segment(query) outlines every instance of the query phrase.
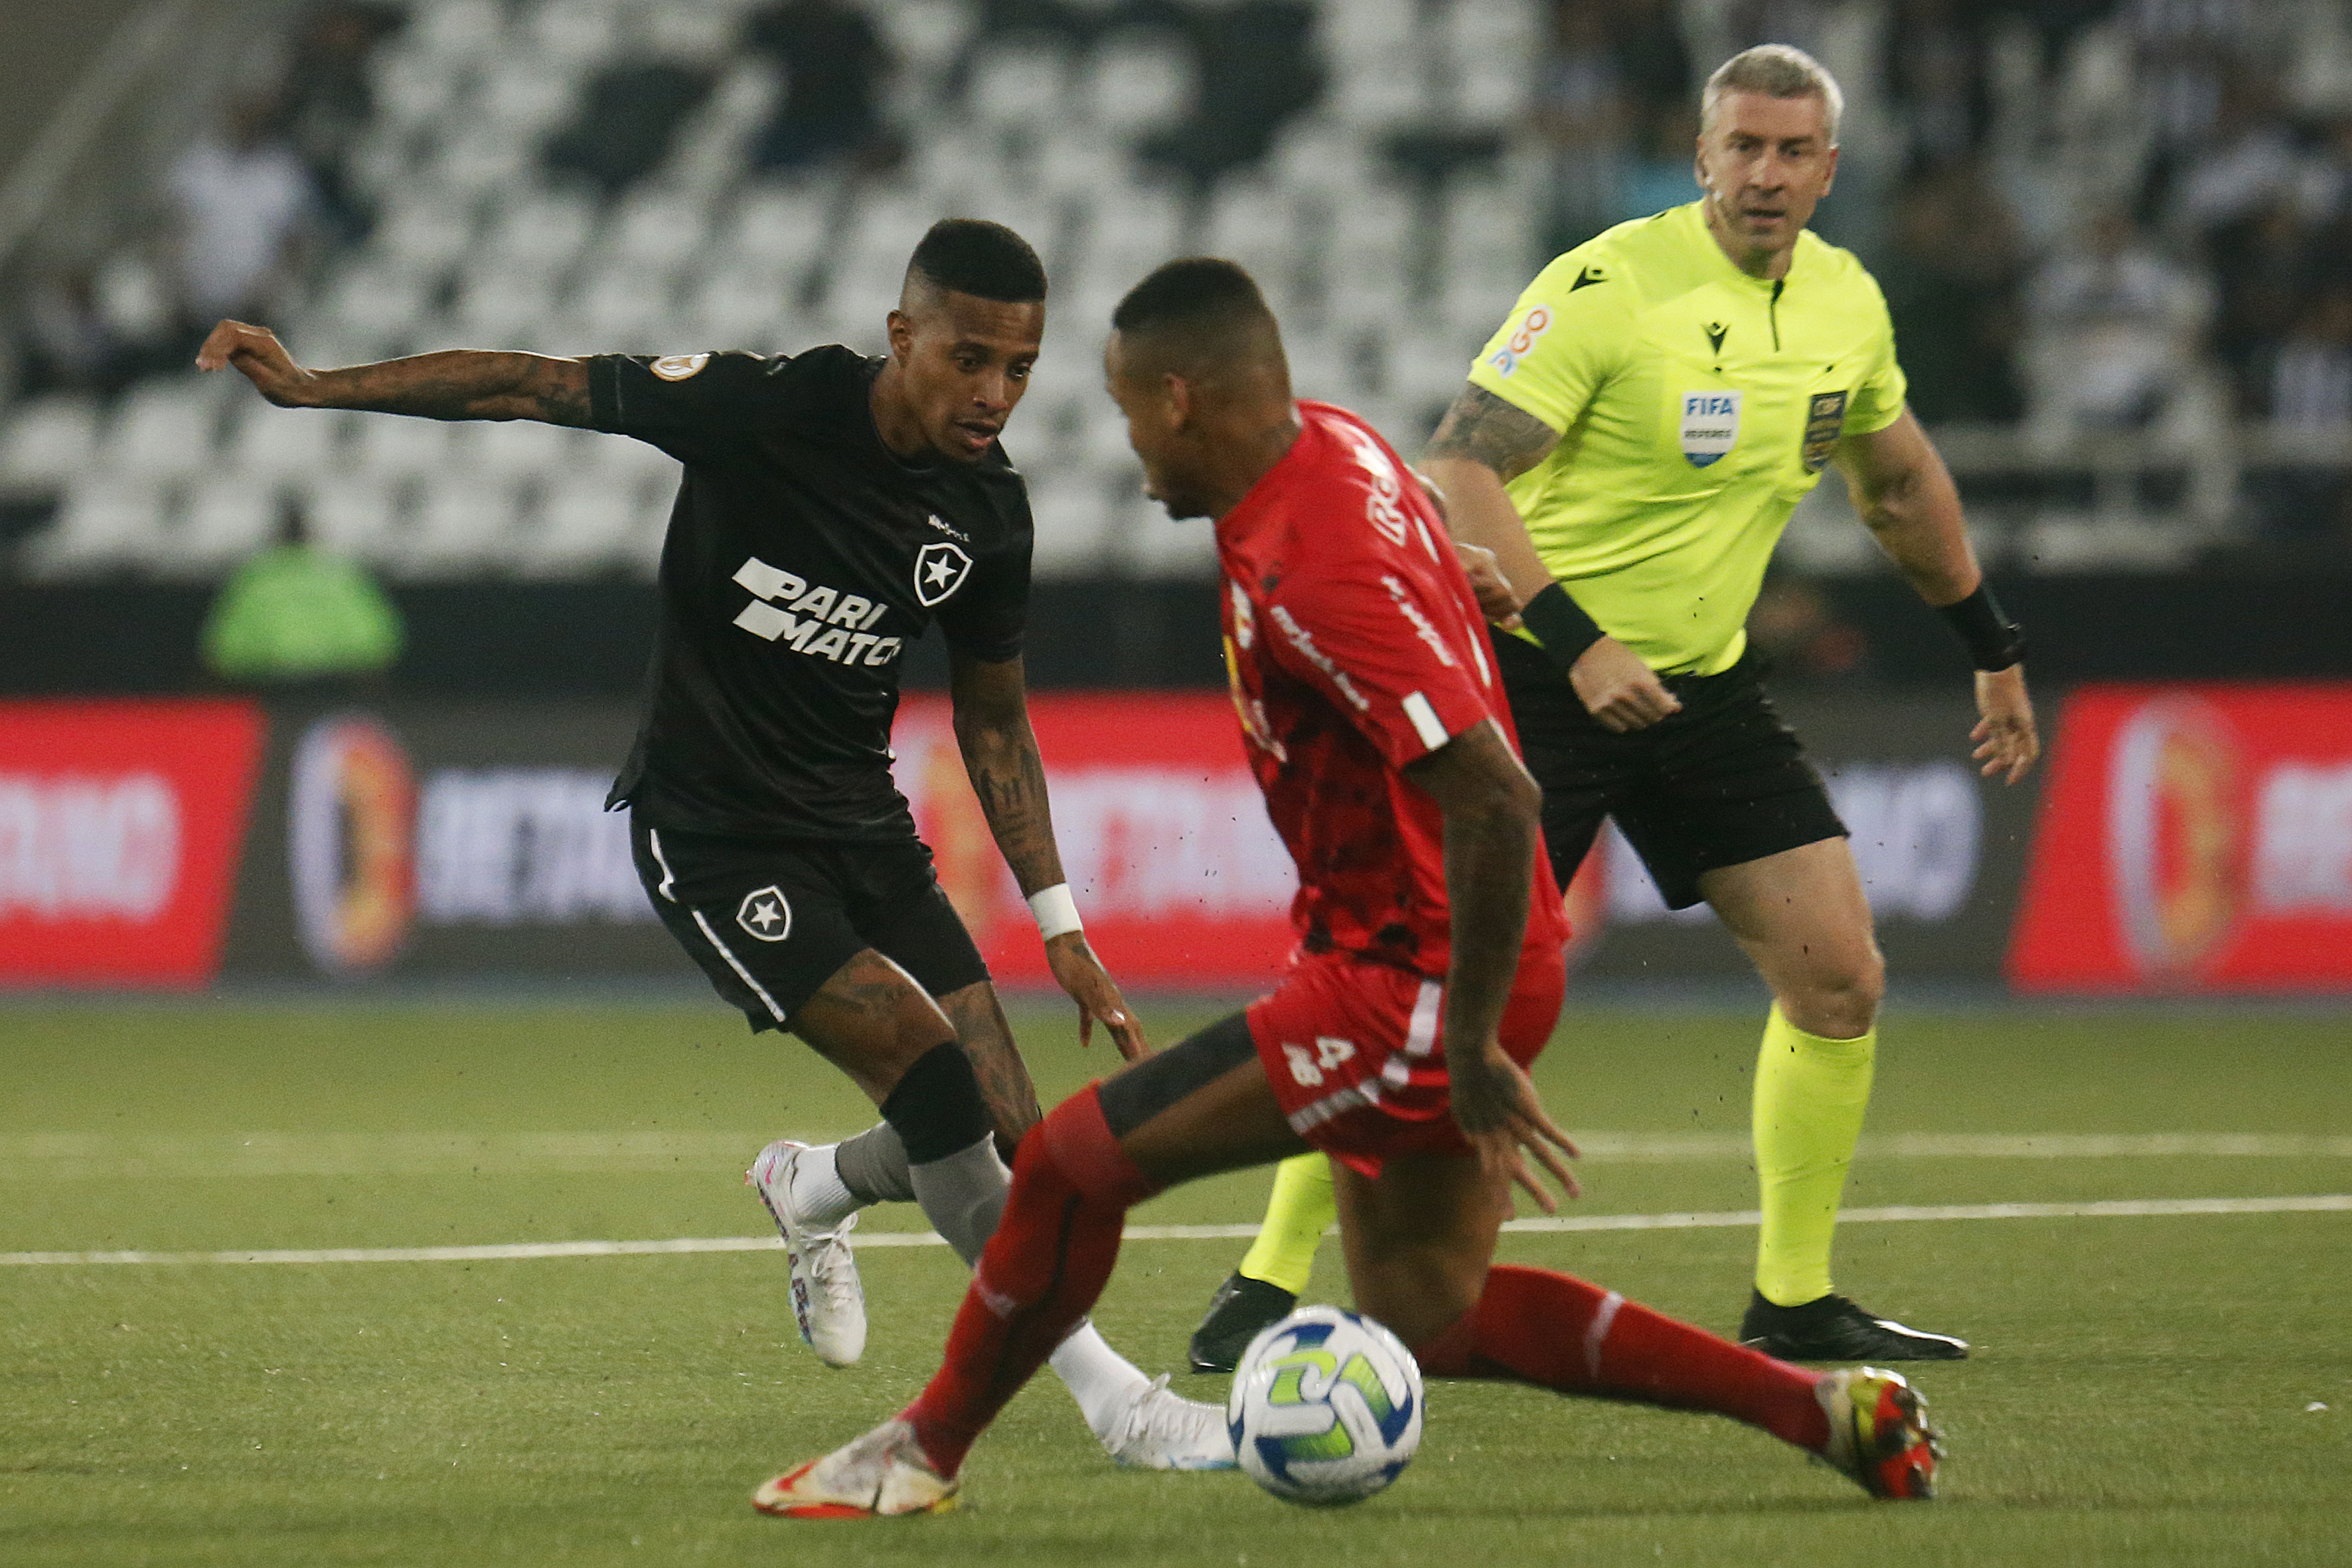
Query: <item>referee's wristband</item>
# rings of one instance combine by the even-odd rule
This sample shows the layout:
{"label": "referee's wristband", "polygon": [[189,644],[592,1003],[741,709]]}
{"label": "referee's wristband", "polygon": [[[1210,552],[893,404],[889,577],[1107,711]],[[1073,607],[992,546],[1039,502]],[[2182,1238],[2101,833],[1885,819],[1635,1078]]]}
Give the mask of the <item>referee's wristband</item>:
{"label": "referee's wristband", "polygon": [[1039,928],[1042,939],[1049,941],[1058,936],[1082,931],[1082,923],[1068,886],[1066,881],[1032,894],[1027,901]]}
{"label": "referee's wristband", "polygon": [[1566,673],[1587,649],[1607,634],[1575,602],[1556,581],[1540,590],[1519,611],[1523,625],[1536,637],[1548,657]]}
{"label": "referee's wristband", "polygon": [[1996,671],[2010,668],[2022,660],[2026,647],[2021,628],[2009,620],[1987,583],[1980,582],[1979,588],[1959,602],[1937,607],[1966,648],[1977,670]]}

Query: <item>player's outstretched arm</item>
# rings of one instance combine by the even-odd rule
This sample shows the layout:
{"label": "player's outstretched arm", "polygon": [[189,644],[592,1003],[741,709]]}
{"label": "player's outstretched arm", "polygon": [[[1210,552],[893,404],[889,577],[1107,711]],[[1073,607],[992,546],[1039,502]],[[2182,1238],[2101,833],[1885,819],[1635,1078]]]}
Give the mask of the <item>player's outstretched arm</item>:
{"label": "player's outstretched arm", "polygon": [[586,426],[592,419],[587,365],[582,361],[507,352],[448,351],[329,371],[299,366],[269,329],[225,320],[211,331],[196,356],[197,368],[209,373],[230,365],[245,374],[268,401],[279,406],[336,408],[401,414],[446,420],[531,420],[562,426]]}
{"label": "player's outstretched arm", "polygon": [[[1946,610],[1965,604],[1981,590],[1984,579],[1969,538],[1958,494],[1947,467],[1907,406],[1894,422],[1880,431],[1844,438],[1836,451],[1856,511],[1916,592],[1930,605]],[[2029,772],[2041,752],[2038,732],[2022,668],[2013,660],[2000,668],[1979,668],[1974,681],[1979,720],[1970,735],[1983,773],[2015,784]]]}
{"label": "player's outstretched arm", "polygon": [[1549,424],[1474,383],[1466,385],[1450,406],[1423,460],[1429,478],[1446,495],[1449,529],[1456,539],[1491,551],[1519,598],[1526,623],[1562,665],[1580,700],[1605,728],[1621,732],[1643,728],[1678,710],[1680,703],[1638,655],[1585,618],[1545,568],[1504,485],[1542,460],[1560,437]]}
{"label": "player's outstretched arm", "polygon": [[1528,1163],[1530,1152],[1571,1197],[1580,1191],[1562,1155],[1574,1156],[1575,1147],[1546,1114],[1530,1080],[1502,1047],[1497,1032],[1518,966],[1539,839],[1540,791],[1491,718],[1461,733],[1405,770],[1405,776],[1436,801],[1444,816],[1444,857],[1451,920],[1451,961],[1445,987],[1442,1044],[1451,1082],[1453,1112],[1491,1178],[1517,1182],[1549,1213],[1558,1204]]}
{"label": "player's outstretched arm", "polygon": [[[967,773],[995,841],[1025,897],[1063,885],[1066,879],[1053,831],[1045,772],[1026,709],[1024,666],[1019,658],[995,662],[951,652],[950,688],[955,731]],[[1081,1044],[1090,1044],[1092,1026],[1097,1018],[1108,1027],[1123,1059],[1136,1060],[1150,1053],[1144,1031],[1079,930],[1046,938],[1046,953],[1056,980],[1080,1008]]]}

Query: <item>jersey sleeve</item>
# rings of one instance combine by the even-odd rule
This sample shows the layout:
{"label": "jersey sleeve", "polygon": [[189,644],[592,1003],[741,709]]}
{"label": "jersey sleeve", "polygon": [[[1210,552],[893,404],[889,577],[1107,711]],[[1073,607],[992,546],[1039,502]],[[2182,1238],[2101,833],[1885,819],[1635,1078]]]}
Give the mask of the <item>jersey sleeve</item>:
{"label": "jersey sleeve", "polygon": [[1890,315],[1881,289],[1866,272],[1861,272],[1857,286],[1864,295],[1875,323],[1871,361],[1848,405],[1841,435],[1846,437],[1868,435],[1889,426],[1902,413],[1907,395],[1907,381],[1899,364]]}
{"label": "jersey sleeve", "polygon": [[1273,657],[1285,670],[1323,692],[1335,708],[1399,770],[1421,759],[1491,715],[1477,673],[1467,662],[1477,655],[1448,641],[1444,628],[1460,626],[1461,609],[1436,603],[1413,574],[1360,561],[1325,571],[1293,573],[1268,604]]}
{"label": "jersey sleeve", "polygon": [[1024,647],[1034,539],[1025,495],[1017,501],[1016,523],[1004,544],[988,552],[972,566],[970,580],[936,611],[945,640],[959,653],[985,662],[999,663],[1019,657]]}
{"label": "jersey sleeve", "polygon": [[1625,361],[1634,340],[1632,284],[1614,276],[1613,265],[1581,247],[1558,258],[1531,282],[1469,370],[1468,381],[1563,433],[1573,425],[1597,393]]}
{"label": "jersey sleeve", "polygon": [[683,459],[703,456],[732,436],[772,421],[783,394],[781,374],[789,360],[733,352],[661,356],[599,354],[588,358],[592,428],[641,439]]}

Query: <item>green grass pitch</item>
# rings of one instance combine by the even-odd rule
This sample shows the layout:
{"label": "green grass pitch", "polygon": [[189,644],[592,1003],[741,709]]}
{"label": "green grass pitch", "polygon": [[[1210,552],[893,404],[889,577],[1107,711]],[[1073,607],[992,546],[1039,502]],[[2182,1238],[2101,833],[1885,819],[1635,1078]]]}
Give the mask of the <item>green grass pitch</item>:
{"label": "green grass pitch", "polygon": [[[1774,1441],[1727,1422],[1481,1384],[1436,1384],[1420,1459],[1388,1494],[1337,1514],[1286,1508],[1237,1478],[1116,1472],[1049,1379],[1025,1392],[973,1458],[961,1514],[883,1524],[805,1526],[757,1517],[746,1500],[757,1481],[861,1431],[914,1393],[931,1367],[961,1284],[942,1247],[865,1252],[874,1332],[864,1365],[828,1372],[793,1340],[775,1251],[466,1262],[0,1266],[0,1563],[31,1565],[920,1563],[1295,1564],[2209,1564],[2352,1563],[2352,1214],[2282,1213],[1851,1225],[1841,1237],[1840,1284],[1875,1308],[1973,1338],[1977,1358],[1918,1373],[1952,1439],[1943,1500],[1921,1509],[1884,1506]],[[751,1038],[719,1005],[47,1004],[0,1007],[0,1252],[351,1247],[761,1235],[766,1222],[739,1173],[765,1137],[848,1132],[869,1118],[848,1086],[792,1042]],[[2262,1153],[1864,1154],[1848,1194],[1853,1205],[2275,1196],[2352,1192],[2352,1015],[2309,1011],[1993,1009],[1890,1016],[1870,1133],[2262,1133]],[[1757,1018],[1624,1006],[1572,1008],[1539,1075],[1549,1102],[1572,1130],[1710,1134],[1672,1159],[1589,1159],[1586,1214],[1746,1210],[1754,1194],[1738,1147]],[[1565,1268],[1722,1331],[1745,1297],[1750,1233],[1711,1228],[1507,1236],[1504,1257]],[[1167,1370],[1241,1242],[1132,1241],[1098,1318],[1112,1341],[1151,1371]],[[1066,1011],[1040,1004],[1014,1013],[1049,1101],[1087,1076]],[[1142,1224],[1254,1220],[1264,1178],[1244,1175],[1180,1191],[1139,1213]],[[1163,1042],[1208,1015],[1166,1003],[1146,1014]],[[1325,1248],[1313,1294],[1345,1300],[1335,1248]],[[866,1228],[922,1228],[907,1208],[869,1214]],[[1220,1399],[1223,1380],[1179,1376],[1186,1393]]]}

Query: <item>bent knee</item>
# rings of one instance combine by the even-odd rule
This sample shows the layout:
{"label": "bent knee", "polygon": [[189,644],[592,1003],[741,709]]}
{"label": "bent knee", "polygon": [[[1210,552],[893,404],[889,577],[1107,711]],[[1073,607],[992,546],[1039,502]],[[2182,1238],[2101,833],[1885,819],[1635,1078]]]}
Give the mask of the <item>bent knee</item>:
{"label": "bent knee", "polygon": [[1826,1038],[1849,1039],[1871,1032],[1885,994],[1885,965],[1874,942],[1868,942],[1853,952],[1810,967],[1803,976],[1777,997],[1785,1016],[1798,1029]]}

